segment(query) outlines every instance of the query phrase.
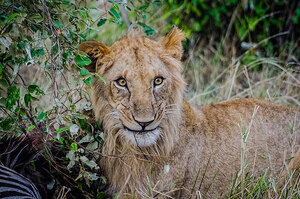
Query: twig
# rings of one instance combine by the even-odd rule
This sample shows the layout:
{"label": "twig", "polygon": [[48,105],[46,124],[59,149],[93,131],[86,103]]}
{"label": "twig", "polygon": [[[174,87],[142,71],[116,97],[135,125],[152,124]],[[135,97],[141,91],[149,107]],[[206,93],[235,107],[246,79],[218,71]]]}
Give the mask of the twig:
{"label": "twig", "polygon": [[51,18],[49,10],[45,2],[43,1],[45,0],[40,0],[41,3],[43,7],[45,13],[47,14],[50,26],[51,31],[54,35],[55,34],[56,37],[58,37],[57,31],[54,25],[52,18]]}
{"label": "twig", "polygon": [[235,82],[236,76],[240,63],[238,61],[235,65],[235,69],[232,78],[231,76],[232,79],[229,91],[227,96],[227,100],[229,100],[231,96],[232,91],[234,82]]}
{"label": "twig", "polygon": [[125,23],[128,29],[129,25],[130,27],[130,22],[129,22],[127,13],[125,8],[124,5],[123,5],[119,6],[119,7],[122,18]]}
{"label": "twig", "polygon": [[[70,110],[68,108],[63,111],[58,114],[61,115],[67,112],[68,111]],[[76,104],[84,98],[80,97],[78,100],[73,103],[74,104]],[[51,121],[55,119],[56,117],[56,116],[50,119],[49,120]]]}
{"label": "twig", "polygon": [[252,89],[251,83],[248,73],[247,67],[244,65],[244,73],[246,77],[248,82],[249,88],[251,95],[252,98],[254,95]]}
{"label": "twig", "polygon": [[[20,76],[19,72],[17,72],[17,76],[21,79],[22,83],[24,86],[25,87],[27,88],[27,85],[25,81],[21,75]],[[13,72],[13,67],[8,64],[7,65]]]}
{"label": "twig", "polygon": [[55,80],[56,74],[54,68],[55,70],[55,65],[53,48],[55,44],[55,43],[55,39],[57,43],[56,44],[59,46],[58,34],[53,22],[53,21],[50,14],[49,9],[46,4],[44,0],[40,0],[40,1],[47,16],[48,17],[50,29],[53,37],[52,36],[51,43],[51,47],[52,45],[50,56],[51,63],[52,67],[53,85],[52,84],[54,91],[54,97],[57,98],[56,86],[56,82]]}

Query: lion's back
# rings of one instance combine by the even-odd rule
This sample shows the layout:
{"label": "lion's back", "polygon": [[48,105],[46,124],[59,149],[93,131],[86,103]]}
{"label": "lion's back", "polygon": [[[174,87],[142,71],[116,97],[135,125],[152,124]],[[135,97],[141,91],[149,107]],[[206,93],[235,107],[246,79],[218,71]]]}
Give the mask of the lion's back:
{"label": "lion's back", "polygon": [[[203,108],[202,111],[205,116],[205,124],[207,128],[204,134],[209,137],[214,137],[216,142],[227,143],[227,146],[233,146],[240,151],[244,146],[249,154],[249,157],[258,152],[267,156],[271,154],[273,157],[273,161],[278,161],[282,156],[284,151],[287,153],[289,152],[296,153],[300,146],[300,109],[284,106],[270,101],[248,98],[246,99],[238,99],[220,103],[215,105],[209,105]],[[225,147],[223,150],[229,154],[233,150],[227,151]],[[286,154],[288,159],[288,154]]]}
{"label": "lion's back", "polygon": [[290,107],[282,105],[269,101],[250,98],[246,98],[242,99],[237,99],[223,102],[216,104],[212,104],[205,106],[201,109],[202,119],[204,119],[207,133],[219,133],[220,129],[226,132],[225,136],[234,132],[238,128],[241,134],[244,131],[249,131],[249,136],[252,132],[252,134],[259,134],[262,136],[269,134],[262,132],[267,132],[272,133],[275,137],[279,135],[284,134],[290,133],[297,130],[296,126],[300,127],[299,126],[300,122],[300,109]]}
{"label": "lion's back", "polygon": [[[195,147],[195,154],[201,154],[199,160],[195,160],[195,164],[191,164],[192,173],[196,173],[198,167],[205,168],[210,156],[209,164],[211,168],[205,175],[205,179],[208,183],[214,180],[214,182],[208,193],[214,195],[217,190],[219,194],[225,192],[225,186],[230,187],[236,174],[242,168],[240,164],[244,164],[245,172],[249,172],[255,176],[261,175],[267,167],[270,173],[274,174],[279,177],[280,172],[285,168],[284,163],[288,164],[288,160],[300,149],[300,110],[296,108],[292,108],[264,100],[253,99],[238,99],[204,106],[201,110],[198,110],[198,119],[196,122],[199,126],[197,133],[193,135],[198,141],[202,151],[199,153]],[[207,192],[204,182],[203,192]]]}

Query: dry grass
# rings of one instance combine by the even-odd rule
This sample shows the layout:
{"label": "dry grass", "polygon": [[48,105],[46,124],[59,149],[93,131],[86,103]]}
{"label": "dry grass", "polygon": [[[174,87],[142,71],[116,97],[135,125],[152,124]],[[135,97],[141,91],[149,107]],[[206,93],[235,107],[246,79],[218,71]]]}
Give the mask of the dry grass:
{"label": "dry grass", "polygon": [[[184,71],[184,75],[187,82],[187,91],[186,96],[191,104],[196,106],[200,106],[211,103],[216,103],[221,101],[235,98],[252,97],[266,99],[290,106],[300,108],[300,65],[299,60],[295,59],[290,50],[288,54],[281,53],[281,57],[259,57],[246,64],[242,64],[242,60],[251,49],[238,57],[233,46],[224,46],[218,50],[213,47],[216,46],[213,41],[210,45],[201,46],[196,49],[191,49],[184,63],[185,67]],[[247,168],[247,158],[244,153],[247,149],[247,136],[251,131],[251,121],[247,128],[241,128],[241,167],[240,171],[236,171],[236,176],[225,198],[300,198],[300,178],[299,173],[290,173],[285,180],[283,188],[279,189],[277,182],[273,177],[269,176],[269,168],[266,168],[259,178],[255,178]],[[196,194],[192,198],[202,198],[201,193],[196,191]],[[254,110],[253,117],[255,117],[256,110]],[[259,70],[254,69],[259,65]],[[192,191],[195,191],[193,187]]]}

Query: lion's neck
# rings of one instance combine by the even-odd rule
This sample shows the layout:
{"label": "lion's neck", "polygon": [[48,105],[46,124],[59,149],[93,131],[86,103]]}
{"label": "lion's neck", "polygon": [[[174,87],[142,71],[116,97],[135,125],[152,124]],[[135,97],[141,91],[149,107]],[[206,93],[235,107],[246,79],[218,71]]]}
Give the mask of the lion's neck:
{"label": "lion's neck", "polygon": [[182,103],[181,114],[182,116],[182,120],[181,125],[188,129],[195,125],[196,121],[196,120],[198,117],[194,109],[188,102],[186,99],[183,99]]}

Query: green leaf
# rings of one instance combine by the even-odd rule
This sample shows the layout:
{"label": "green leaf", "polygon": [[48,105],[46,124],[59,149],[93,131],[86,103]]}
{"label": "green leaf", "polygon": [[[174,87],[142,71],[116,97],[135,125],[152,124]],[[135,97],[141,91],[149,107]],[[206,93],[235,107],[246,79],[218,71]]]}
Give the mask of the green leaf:
{"label": "green leaf", "polygon": [[36,95],[41,95],[39,94],[44,95],[45,94],[44,91],[39,88],[39,86],[35,85],[30,85],[28,86],[28,90],[30,93],[34,93],[34,91]]}
{"label": "green leaf", "polygon": [[143,5],[139,7],[138,10],[145,11],[148,7],[148,5]]}
{"label": "green leaf", "polygon": [[132,10],[129,6],[125,5],[125,8],[130,11]]}
{"label": "green leaf", "polygon": [[252,32],[254,30],[256,26],[259,21],[257,17],[252,18],[248,19],[248,22],[249,28]]}
{"label": "green leaf", "polygon": [[82,41],[86,41],[86,37],[82,34],[78,34],[78,36]]}
{"label": "green leaf", "polygon": [[120,18],[120,16],[118,12],[113,8],[112,8],[109,10],[109,14],[113,16],[114,18],[119,20]]}
{"label": "green leaf", "polygon": [[33,130],[34,128],[35,130],[35,125],[33,125],[29,126],[26,130],[28,132]]}
{"label": "green leaf", "polygon": [[11,22],[18,14],[19,13],[15,13],[11,15],[10,15],[7,21],[7,23]]}
{"label": "green leaf", "polygon": [[162,2],[162,0],[154,0],[153,3],[155,6],[160,6]]}
{"label": "green leaf", "polygon": [[85,11],[81,10],[78,11],[80,12],[83,19],[86,19],[87,17],[87,15]]}
{"label": "green leaf", "polygon": [[293,22],[294,24],[298,24],[299,23],[300,13],[300,8],[297,8],[295,12],[295,16],[293,18]]}
{"label": "green leaf", "polygon": [[62,3],[62,4],[67,5],[71,5],[72,3],[71,2],[67,0],[63,0]]}
{"label": "green leaf", "polygon": [[9,110],[11,110],[16,103],[18,100],[19,102],[20,96],[20,89],[15,86],[12,86],[8,87],[7,91],[8,95],[5,101],[5,107]]}
{"label": "green leaf", "polygon": [[4,119],[4,120],[0,122],[0,128],[5,131],[10,130],[12,127],[12,125],[14,121],[10,118],[8,118]]}
{"label": "green leaf", "polygon": [[40,121],[43,120],[46,115],[46,113],[42,112],[38,115],[37,119]]}
{"label": "green leaf", "polygon": [[68,130],[71,128],[69,126],[65,126],[65,127],[60,128],[56,130],[56,133],[60,133]]}
{"label": "green leaf", "polygon": [[92,76],[89,77],[83,80],[86,85],[91,85],[93,80]]}
{"label": "green leaf", "polygon": [[18,47],[22,49],[23,48],[27,45],[26,44],[25,42],[19,42],[17,45]]}
{"label": "green leaf", "polygon": [[141,22],[138,22],[138,26],[139,24],[144,30],[146,34],[147,35],[151,35],[156,32],[156,31],[149,26]]}
{"label": "green leaf", "polygon": [[88,57],[84,56],[76,55],[74,61],[75,59],[75,61],[78,65],[82,67],[83,66],[85,66],[91,64],[92,62]]}
{"label": "green leaf", "polygon": [[25,104],[28,108],[29,103],[31,99],[31,95],[29,94],[25,94],[24,99]]}
{"label": "green leaf", "polygon": [[114,18],[110,18],[112,19],[109,19],[109,23],[110,22],[118,24],[122,24],[123,23],[119,20],[114,20]]}
{"label": "green leaf", "polygon": [[53,23],[56,28],[61,29],[63,28],[63,24],[59,21],[58,20],[54,20]]}
{"label": "green leaf", "polygon": [[45,53],[44,49],[39,49],[36,51],[37,55],[44,55]]}
{"label": "green leaf", "polygon": [[246,22],[242,20],[241,19],[241,23],[240,24],[236,23],[236,29],[238,34],[238,38],[239,37],[242,42],[247,35],[248,33],[247,25],[246,27]]}
{"label": "green leaf", "polygon": [[77,150],[78,152],[78,147],[76,143],[74,141],[71,145],[71,150],[76,152]]}
{"label": "green leaf", "polygon": [[97,73],[94,74],[99,77],[103,82],[105,84],[106,84],[106,80],[101,76]]}
{"label": "green leaf", "polygon": [[107,20],[108,19],[102,18],[104,19],[100,19],[100,20],[97,24],[98,28],[99,27],[103,25],[104,25]]}
{"label": "green leaf", "polygon": [[37,23],[39,23],[43,21],[43,17],[41,16],[42,12],[41,14],[39,13],[35,13],[29,16],[30,18],[31,19],[35,21]]}
{"label": "green leaf", "polygon": [[89,72],[86,68],[82,68],[80,72],[80,75],[83,76],[89,74]]}

